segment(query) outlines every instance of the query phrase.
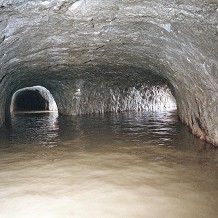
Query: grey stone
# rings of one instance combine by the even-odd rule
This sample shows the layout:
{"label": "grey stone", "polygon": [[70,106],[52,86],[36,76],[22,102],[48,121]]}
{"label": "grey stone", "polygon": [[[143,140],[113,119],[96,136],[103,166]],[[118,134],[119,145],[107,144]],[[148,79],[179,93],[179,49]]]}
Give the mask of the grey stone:
{"label": "grey stone", "polygon": [[[50,90],[56,101],[60,113],[75,114],[74,102],[79,92],[83,92],[82,88],[86,83],[93,84],[93,90],[97,92],[99,85],[105,86],[105,90],[113,86],[125,83],[121,78],[129,78],[133,84],[126,83],[129,87],[136,85],[138,76],[144,84],[151,73],[159,78],[156,82],[161,80],[169,85],[177,102],[178,114],[182,121],[190,127],[193,133],[214,145],[218,145],[218,18],[218,0],[212,0],[133,0],[71,0],[60,1],[50,0],[0,0],[0,124],[2,125],[9,116],[10,112],[10,104],[13,93],[19,89],[40,84]],[[143,78],[140,76],[145,72]],[[92,100],[88,103],[92,104]]]}

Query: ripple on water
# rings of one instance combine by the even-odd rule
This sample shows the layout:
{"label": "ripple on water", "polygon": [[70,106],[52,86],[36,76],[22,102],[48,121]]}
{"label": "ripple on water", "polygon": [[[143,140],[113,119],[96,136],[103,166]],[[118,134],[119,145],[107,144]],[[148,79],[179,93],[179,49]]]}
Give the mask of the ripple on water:
{"label": "ripple on water", "polygon": [[217,151],[213,149],[205,149],[208,145],[191,135],[186,127],[179,122],[175,112],[155,113],[145,113],[130,112],[126,113],[98,115],[87,115],[71,117],[61,116],[47,113],[43,114],[18,114],[13,117],[11,128],[1,132],[0,139],[1,154],[0,163],[0,217],[84,217],[103,217],[107,218],[140,217],[191,217],[217,217],[218,211],[217,207],[218,195]]}

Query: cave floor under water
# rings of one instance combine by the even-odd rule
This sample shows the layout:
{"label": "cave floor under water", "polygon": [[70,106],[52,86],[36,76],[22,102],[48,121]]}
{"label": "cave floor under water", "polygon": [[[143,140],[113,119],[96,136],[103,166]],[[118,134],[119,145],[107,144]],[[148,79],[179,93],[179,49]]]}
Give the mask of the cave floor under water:
{"label": "cave floor under water", "polygon": [[188,218],[199,217],[215,218],[218,214],[217,204],[218,200],[218,151],[191,134],[186,126],[180,123],[175,111],[169,112],[128,112],[115,114],[111,113],[100,115],[60,116],[56,113],[22,114],[12,115],[11,126],[0,131],[0,217],[20,217],[25,218],[30,217],[61,218],[66,217],[91,218],[122,218],[161,217],[171,218],[184,217]]}

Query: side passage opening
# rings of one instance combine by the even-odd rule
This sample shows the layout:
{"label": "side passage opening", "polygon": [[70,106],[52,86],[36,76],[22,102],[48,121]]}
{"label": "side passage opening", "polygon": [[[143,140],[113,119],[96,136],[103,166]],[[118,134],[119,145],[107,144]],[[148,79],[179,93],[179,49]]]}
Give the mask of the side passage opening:
{"label": "side passage opening", "polygon": [[13,94],[11,103],[10,107],[10,111],[13,112],[31,112],[50,111],[58,111],[58,109],[53,97],[49,91],[45,88],[41,86],[34,86],[32,87],[28,87],[21,89],[20,89]]}

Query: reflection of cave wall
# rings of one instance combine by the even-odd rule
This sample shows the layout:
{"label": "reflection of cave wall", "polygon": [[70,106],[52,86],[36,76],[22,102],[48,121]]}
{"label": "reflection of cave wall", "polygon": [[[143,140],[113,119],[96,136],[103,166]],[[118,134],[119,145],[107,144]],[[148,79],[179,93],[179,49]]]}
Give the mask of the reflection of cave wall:
{"label": "reflection of cave wall", "polygon": [[[57,1],[26,0],[18,1],[5,0],[1,3],[0,44],[0,125],[9,116],[11,98],[14,92],[25,87],[33,86],[39,84],[50,90],[56,101],[60,112],[66,114],[71,114],[84,112],[82,103],[86,104],[89,110],[100,104],[93,98],[99,95],[98,91],[107,90],[115,93],[116,102],[123,102],[119,96],[126,96],[125,90],[129,92],[134,87],[138,90],[145,86],[150,73],[163,80],[170,87],[177,102],[178,114],[182,121],[188,125],[196,135],[214,144],[218,144],[218,51],[218,14],[216,1],[209,0],[177,1],[173,0],[165,1],[160,0],[146,1],[142,0],[136,1],[119,1],[115,0],[107,1],[100,0],[72,1],[65,0]],[[111,97],[106,94],[99,97],[104,100]],[[127,84],[127,89],[122,89],[123,84]]]}
{"label": "reflection of cave wall", "polygon": [[49,108],[48,100],[47,102],[45,99],[38,93],[40,92],[34,91],[30,91],[26,90],[28,91],[24,91],[17,95],[14,104],[14,110],[17,111],[42,110],[48,110]]}

